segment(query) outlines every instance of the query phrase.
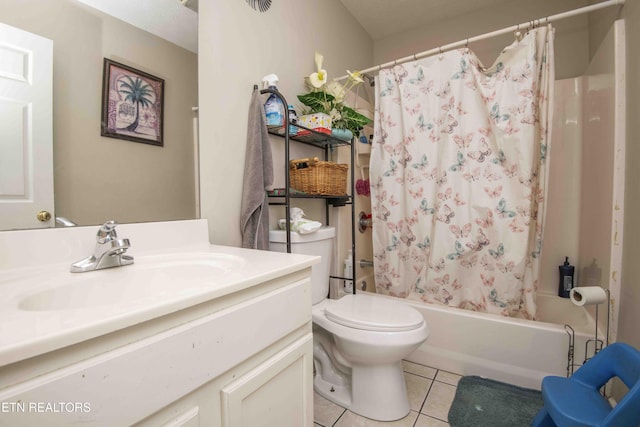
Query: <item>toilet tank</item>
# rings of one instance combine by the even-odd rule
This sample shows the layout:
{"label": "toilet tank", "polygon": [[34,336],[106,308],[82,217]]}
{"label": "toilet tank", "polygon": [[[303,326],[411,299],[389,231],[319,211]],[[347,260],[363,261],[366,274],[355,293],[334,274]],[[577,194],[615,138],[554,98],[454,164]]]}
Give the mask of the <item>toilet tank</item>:
{"label": "toilet tank", "polygon": [[[321,262],[312,266],[311,282],[312,290],[312,304],[315,304],[327,298],[329,289],[329,279],[335,234],[335,227],[322,227],[317,231],[309,234],[303,235],[296,232],[291,232],[291,253],[321,256]],[[286,232],[283,230],[270,230],[269,234],[271,251],[286,252]]]}

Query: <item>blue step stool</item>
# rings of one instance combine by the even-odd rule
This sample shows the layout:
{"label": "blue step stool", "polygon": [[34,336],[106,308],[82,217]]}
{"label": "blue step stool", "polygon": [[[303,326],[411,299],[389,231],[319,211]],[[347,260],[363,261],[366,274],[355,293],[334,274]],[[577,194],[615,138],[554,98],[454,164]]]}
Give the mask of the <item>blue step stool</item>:
{"label": "blue step stool", "polygon": [[[532,427],[566,427],[591,426],[634,427],[640,426],[640,352],[628,344],[614,343],[606,347],[583,365],[569,378],[550,376],[545,377],[542,382],[542,394],[544,405],[532,422]],[[598,392],[610,379],[617,376],[630,389],[613,409],[608,401]]]}

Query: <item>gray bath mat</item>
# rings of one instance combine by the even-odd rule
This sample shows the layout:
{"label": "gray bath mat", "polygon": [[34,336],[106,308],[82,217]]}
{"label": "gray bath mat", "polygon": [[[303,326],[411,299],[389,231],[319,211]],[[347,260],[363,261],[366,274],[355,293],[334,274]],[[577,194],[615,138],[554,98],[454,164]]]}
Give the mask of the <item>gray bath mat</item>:
{"label": "gray bath mat", "polygon": [[537,413],[544,405],[540,391],[523,388],[496,381],[475,376],[464,376],[459,382],[454,400],[448,415],[450,427],[500,427],[529,426]]}

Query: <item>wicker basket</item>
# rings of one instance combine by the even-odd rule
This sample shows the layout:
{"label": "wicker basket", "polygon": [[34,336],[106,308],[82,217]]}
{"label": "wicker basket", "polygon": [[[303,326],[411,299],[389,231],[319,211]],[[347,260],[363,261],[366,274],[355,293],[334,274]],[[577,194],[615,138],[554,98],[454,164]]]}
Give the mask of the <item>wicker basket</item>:
{"label": "wicker basket", "polygon": [[289,164],[290,184],[293,189],[309,194],[342,196],[346,195],[346,191],[348,164],[341,164],[325,161],[320,161],[315,157],[300,159],[290,160]]}

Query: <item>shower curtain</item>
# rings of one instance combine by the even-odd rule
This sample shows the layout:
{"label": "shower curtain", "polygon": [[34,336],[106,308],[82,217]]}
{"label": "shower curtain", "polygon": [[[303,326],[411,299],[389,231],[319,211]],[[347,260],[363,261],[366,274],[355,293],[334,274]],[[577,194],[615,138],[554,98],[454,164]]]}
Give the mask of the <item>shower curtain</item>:
{"label": "shower curtain", "polygon": [[548,26],[532,30],[504,50],[491,67],[485,68],[469,48],[452,51],[380,71],[376,84],[376,109],[370,170],[373,222],[374,269],[377,293],[497,314],[535,318],[535,293],[537,288],[548,169],[546,161],[550,151],[550,132],[554,75],[553,54],[553,29]]}

